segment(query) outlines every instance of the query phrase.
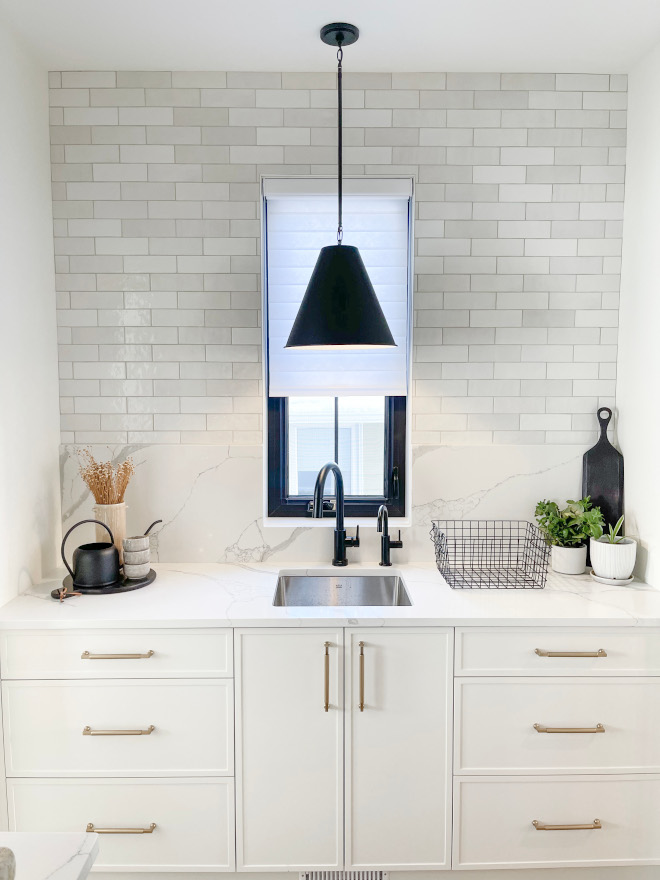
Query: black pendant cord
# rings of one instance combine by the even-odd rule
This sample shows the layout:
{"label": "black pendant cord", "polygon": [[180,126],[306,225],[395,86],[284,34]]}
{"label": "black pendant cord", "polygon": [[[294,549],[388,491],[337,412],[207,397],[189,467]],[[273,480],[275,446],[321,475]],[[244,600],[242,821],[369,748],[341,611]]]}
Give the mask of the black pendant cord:
{"label": "black pendant cord", "polygon": [[338,67],[337,83],[338,85],[338,218],[337,241],[338,245],[342,245],[343,235],[342,208],[343,188],[342,180],[343,174],[343,144],[342,101],[342,66],[343,54],[341,34],[338,34],[338,49],[337,53]]}

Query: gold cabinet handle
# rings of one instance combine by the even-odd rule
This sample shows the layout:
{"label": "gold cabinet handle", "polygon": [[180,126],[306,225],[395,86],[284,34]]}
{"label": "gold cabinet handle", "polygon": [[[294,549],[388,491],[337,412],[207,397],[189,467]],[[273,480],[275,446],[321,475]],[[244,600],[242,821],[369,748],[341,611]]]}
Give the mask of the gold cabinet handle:
{"label": "gold cabinet handle", "polygon": [[324,710],[326,713],[329,711],[330,703],[329,704],[330,696],[329,692],[330,686],[330,661],[329,652],[330,642],[326,641],[324,644],[325,649],[324,662]]}
{"label": "gold cabinet handle", "polygon": [[148,659],[155,655],[153,650],[150,650],[145,653],[137,653],[93,654],[88,651],[84,651],[81,655],[81,659],[85,660],[128,659]]}
{"label": "gold cabinet handle", "polygon": [[82,731],[83,735],[90,736],[133,736],[150,735],[155,729],[155,725],[151,725],[146,729],[135,729],[113,730],[93,730],[90,726],[86,726]]}
{"label": "gold cabinet handle", "polygon": [[583,830],[602,830],[602,822],[598,819],[594,819],[592,823],[584,824],[567,824],[551,825],[542,823],[537,820],[533,820],[532,824],[537,831],[560,831]]}
{"label": "gold cabinet handle", "polygon": [[365,704],[365,692],[364,669],[364,649],[365,643],[361,640],[359,643],[360,652],[359,657],[359,708],[360,712],[364,712]]}
{"label": "gold cabinet handle", "polygon": [[152,823],[146,828],[96,828],[93,823],[88,823],[85,831],[89,833],[106,834],[151,834],[157,826],[156,823]]}
{"label": "gold cabinet handle", "polygon": [[535,654],[541,657],[558,658],[600,658],[607,657],[606,651],[602,649],[590,652],[561,652],[549,651],[537,648],[535,650]]}
{"label": "gold cabinet handle", "polygon": [[599,733],[605,733],[605,728],[600,722],[594,727],[589,728],[571,727],[547,727],[536,722],[533,726],[538,733],[559,734],[565,734],[576,733],[580,734]]}

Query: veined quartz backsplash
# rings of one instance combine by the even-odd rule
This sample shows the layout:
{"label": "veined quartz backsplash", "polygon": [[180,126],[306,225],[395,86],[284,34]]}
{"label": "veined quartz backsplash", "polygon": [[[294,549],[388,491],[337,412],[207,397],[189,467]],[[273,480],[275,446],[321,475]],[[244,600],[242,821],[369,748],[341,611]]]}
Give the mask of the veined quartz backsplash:
{"label": "veined quartz backsplash", "polygon": [[[298,527],[264,528],[262,518],[263,461],[261,447],[173,446],[155,444],[117,447],[93,446],[94,455],[119,461],[131,454],[137,469],[126,494],[128,534],[141,534],[156,517],[164,519],[152,540],[153,559],[165,562],[262,562],[329,563],[332,555],[332,528],[315,528],[303,519]],[[434,553],[429,537],[431,518],[533,519],[535,502],[543,497],[572,498],[580,491],[582,450],[570,445],[539,447],[519,446],[461,447],[416,446],[413,451],[413,527],[402,530],[404,549],[392,552],[392,561],[432,562]],[[80,478],[74,446],[61,447],[64,528],[92,514],[93,499]],[[349,561],[379,562],[379,539],[374,526],[360,528],[361,547],[348,550]]]}

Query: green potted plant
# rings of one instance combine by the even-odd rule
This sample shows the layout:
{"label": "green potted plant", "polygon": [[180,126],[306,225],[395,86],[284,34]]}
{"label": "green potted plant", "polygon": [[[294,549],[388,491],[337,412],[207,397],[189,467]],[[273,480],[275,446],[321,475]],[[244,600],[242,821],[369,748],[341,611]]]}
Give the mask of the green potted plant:
{"label": "green potted plant", "polygon": [[593,571],[596,576],[611,580],[627,580],[631,577],[636,558],[637,543],[632,539],[619,534],[625,517],[622,515],[614,527],[610,523],[608,532],[601,537],[591,537],[590,544],[590,554]]}
{"label": "green potted plant", "polygon": [[592,506],[589,495],[578,501],[569,500],[562,510],[556,503],[551,501],[541,501],[536,505],[535,515],[539,528],[545,539],[551,546],[551,566],[554,571],[565,574],[583,574],[586,568],[587,539],[599,539],[603,533],[603,518],[600,508]]}

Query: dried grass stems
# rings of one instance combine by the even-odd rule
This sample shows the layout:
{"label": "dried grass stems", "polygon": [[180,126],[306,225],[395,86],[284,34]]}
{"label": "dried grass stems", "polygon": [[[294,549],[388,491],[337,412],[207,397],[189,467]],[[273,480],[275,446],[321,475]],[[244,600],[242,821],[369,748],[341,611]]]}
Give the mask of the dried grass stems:
{"label": "dried grass stems", "polygon": [[127,486],[134,472],[134,467],[132,459],[128,458],[116,466],[110,461],[100,462],[96,460],[89,449],[84,449],[79,452],[80,465],[79,465],[80,475],[91,491],[97,504],[117,504],[123,502]]}

